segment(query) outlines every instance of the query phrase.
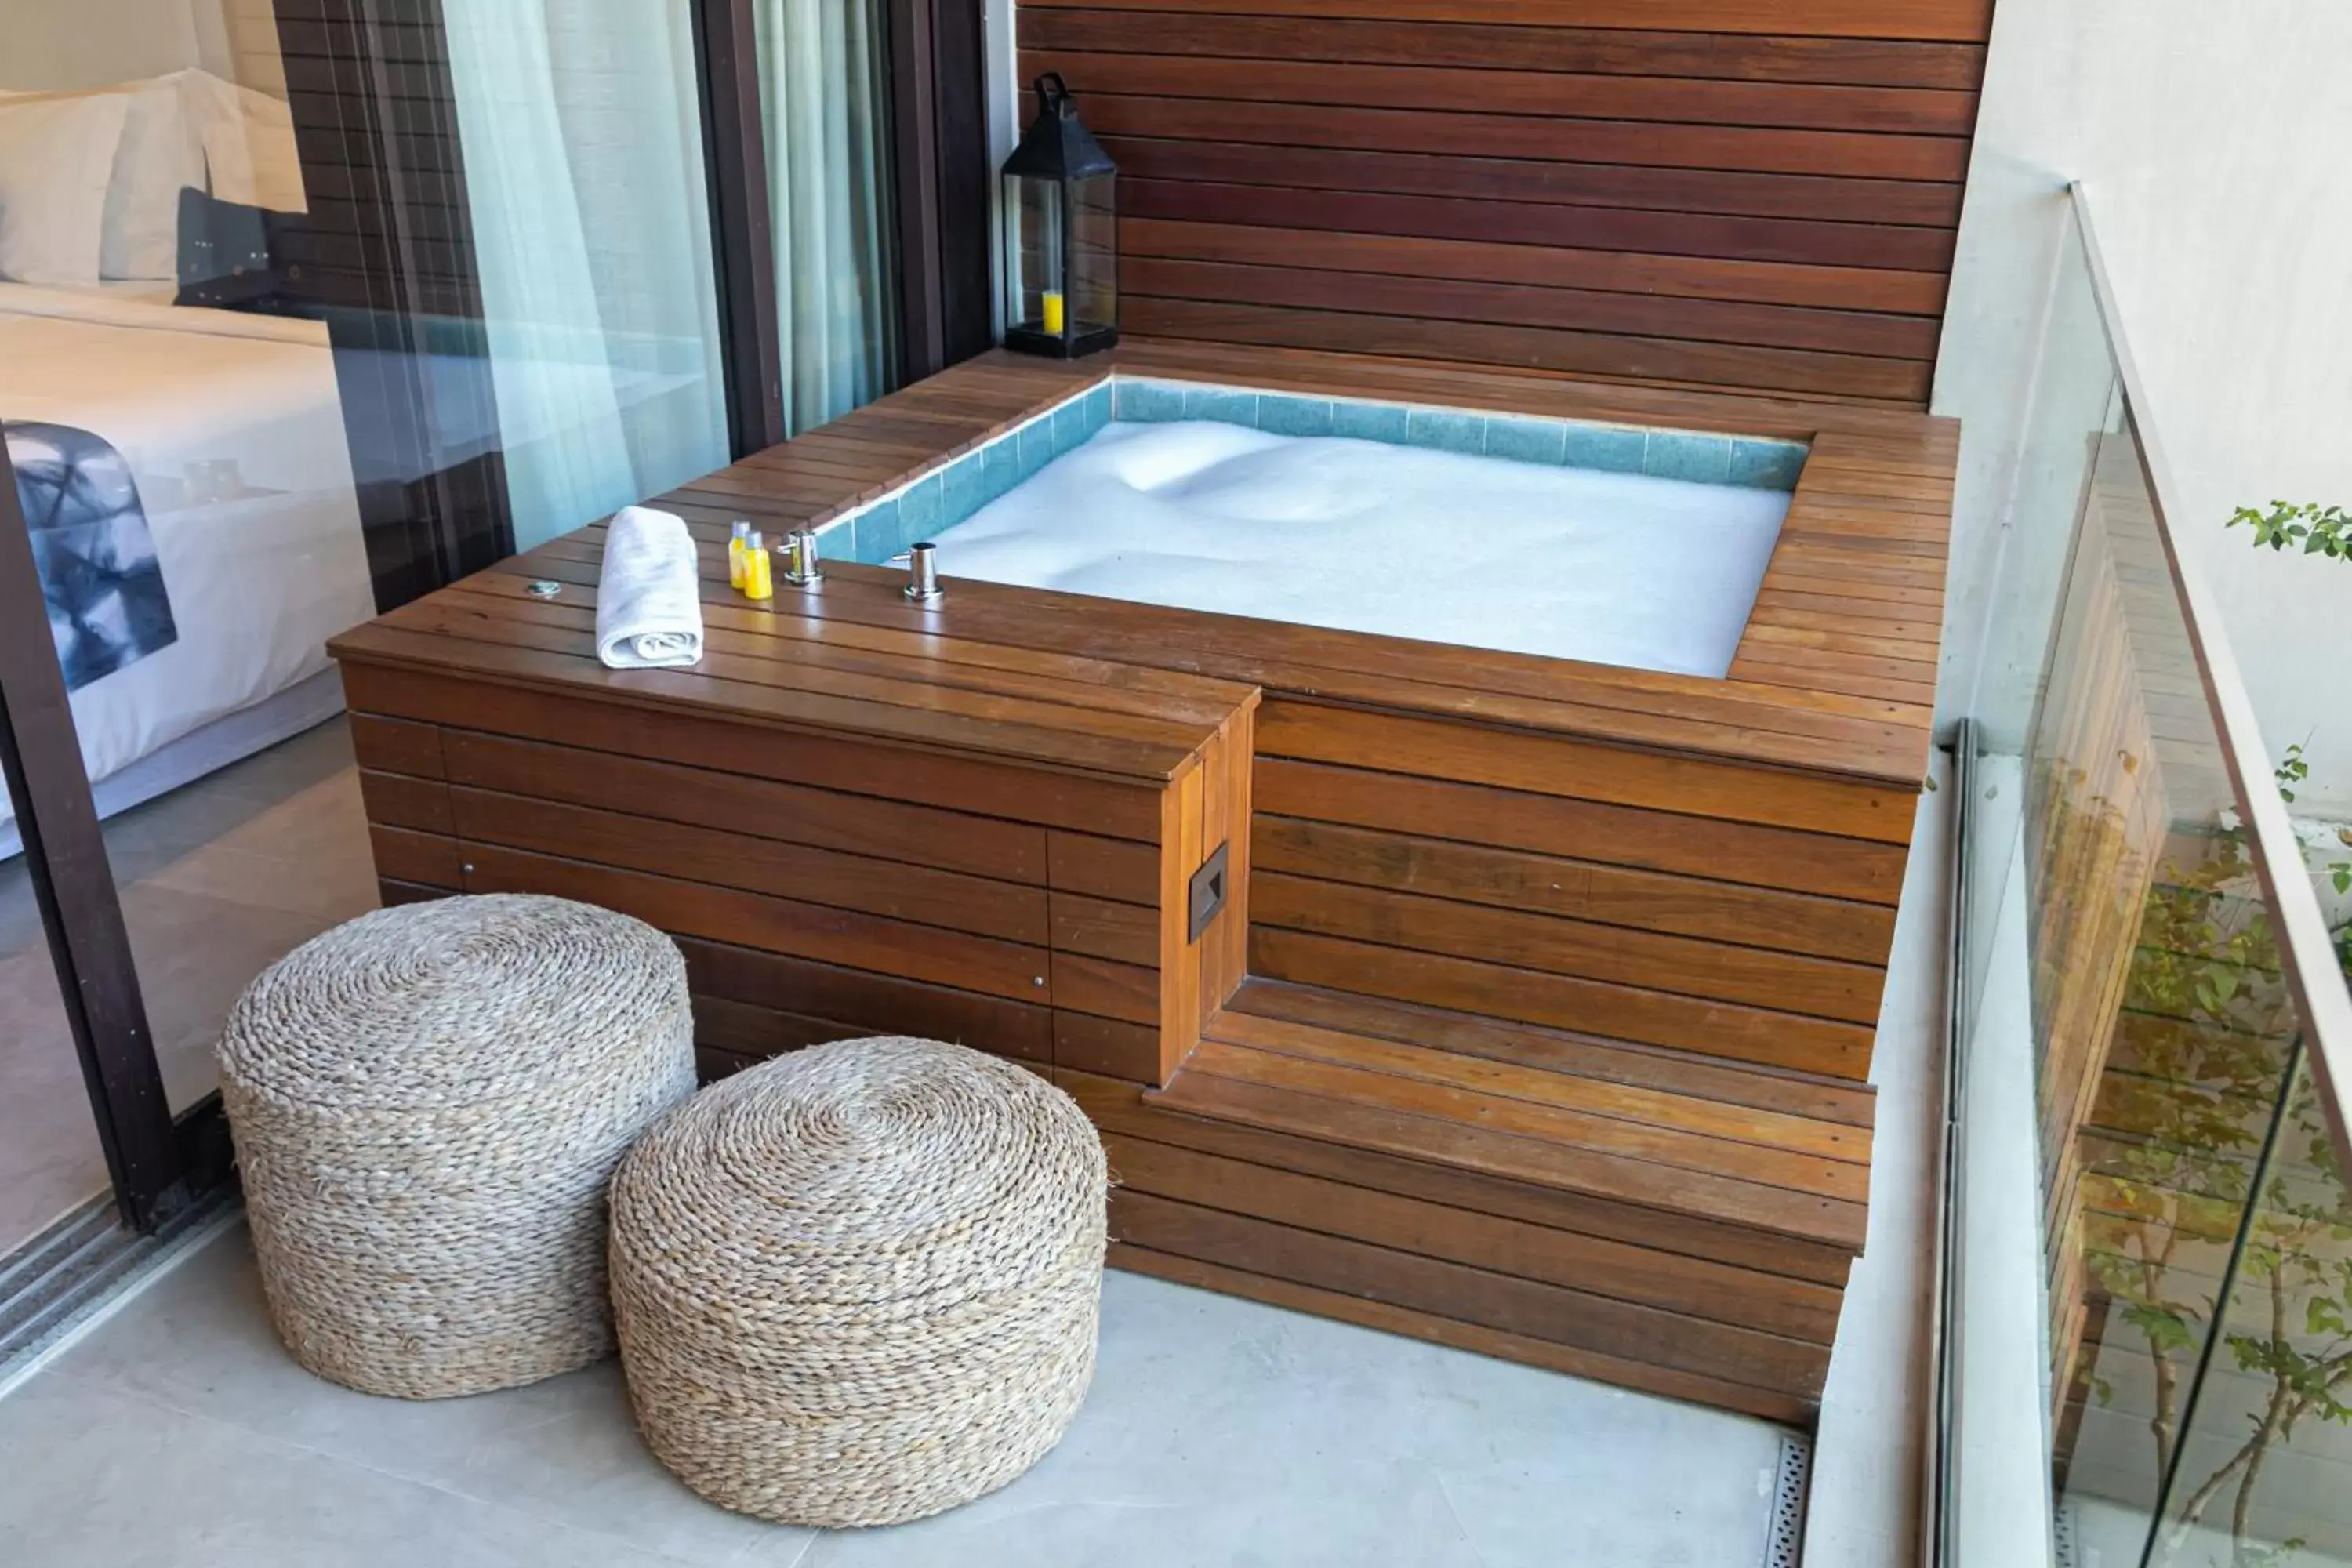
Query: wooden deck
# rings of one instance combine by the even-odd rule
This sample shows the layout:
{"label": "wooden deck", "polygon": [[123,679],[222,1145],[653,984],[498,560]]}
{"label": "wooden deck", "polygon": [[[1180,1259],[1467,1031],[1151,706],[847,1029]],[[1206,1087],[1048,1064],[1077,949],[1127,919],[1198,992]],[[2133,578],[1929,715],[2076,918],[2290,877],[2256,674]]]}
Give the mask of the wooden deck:
{"label": "wooden deck", "polygon": [[[1801,1424],[1819,1396],[1846,1267],[1864,1234],[1873,1036],[1929,734],[1955,432],[1921,416],[1317,355],[1143,343],[1117,357],[1130,373],[1811,440],[1809,463],[1729,679],[1705,680],[956,581],[937,606],[910,606],[888,569],[834,564],[824,590],[752,606],[724,583],[726,522],[814,525],[1070,395],[1110,370],[988,356],[661,498],[701,539],[709,654],[696,670],[611,672],[592,650],[599,530],[553,542],[339,639],[386,897],[535,889],[607,903],[670,930],[688,952],[706,1067],[714,1073],[817,1040],[875,1031],[935,1034],[1025,1061],[1074,1092],[1104,1130],[1120,1174],[1113,1259],[1129,1267]],[[1186,931],[1186,881],[1221,843],[1232,860],[1228,905],[1196,942]],[[553,602],[521,594],[532,577],[567,584]]]}

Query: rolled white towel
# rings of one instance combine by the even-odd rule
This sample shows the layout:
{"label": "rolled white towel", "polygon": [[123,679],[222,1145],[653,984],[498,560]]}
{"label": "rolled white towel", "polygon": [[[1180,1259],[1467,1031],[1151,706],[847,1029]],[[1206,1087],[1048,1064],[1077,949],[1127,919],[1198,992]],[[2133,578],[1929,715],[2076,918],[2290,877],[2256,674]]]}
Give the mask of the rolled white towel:
{"label": "rolled white towel", "polygon": [[630,505],[614,516],[607,530],[599,585],[596,635],[597,656],[607,668],[628,668],[691,666],[702,658],[704,633],[698,596],[698,564],[695,543],[682,518],[666,512]]}

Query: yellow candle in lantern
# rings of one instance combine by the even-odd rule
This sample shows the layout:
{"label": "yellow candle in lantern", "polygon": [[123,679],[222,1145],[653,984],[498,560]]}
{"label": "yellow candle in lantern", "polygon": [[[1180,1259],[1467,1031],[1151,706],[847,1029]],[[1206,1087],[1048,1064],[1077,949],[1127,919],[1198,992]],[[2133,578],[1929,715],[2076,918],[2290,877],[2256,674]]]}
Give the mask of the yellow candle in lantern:
{"label": "yellow candle in lantern", "polygon": [[1065,308],[1064,296],[1058,291],[1048,290],[1043,293],[1043,331],[1050,336],[1063,333],[1065,322]]}

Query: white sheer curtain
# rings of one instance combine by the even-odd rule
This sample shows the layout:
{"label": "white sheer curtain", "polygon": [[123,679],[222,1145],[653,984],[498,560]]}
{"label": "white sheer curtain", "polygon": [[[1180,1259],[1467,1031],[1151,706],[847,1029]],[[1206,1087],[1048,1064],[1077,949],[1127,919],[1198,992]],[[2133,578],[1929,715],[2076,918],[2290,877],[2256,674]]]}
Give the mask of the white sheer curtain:
{"label": "white sheer curtain", "polygon": [[681,0],[443,0],[457,115],[517,547],[524,549],[728,461],[714,276],[689,19]]}
{"label": "white sheer curtain", "polygon": [[889,290],[889,216],[883,127],[888,100],[882,77],[881,37],[876,0],[759,0],[756,14],[781,328],[786,429],[794,433],[823,423],[884,393],[893,355],[895,315]]}

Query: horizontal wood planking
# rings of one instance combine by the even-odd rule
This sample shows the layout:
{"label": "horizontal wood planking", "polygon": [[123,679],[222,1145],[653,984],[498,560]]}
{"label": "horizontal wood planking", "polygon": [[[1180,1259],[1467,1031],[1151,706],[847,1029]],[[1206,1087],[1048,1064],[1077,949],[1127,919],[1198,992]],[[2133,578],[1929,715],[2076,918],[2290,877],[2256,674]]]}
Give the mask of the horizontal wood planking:
{"label": "horizontal wood planking", "polygon": [[[719,829],[744,836],[1039,887],[1048,884],[1048,829],[1025,823],[899,802],[839,789],[823,789],[646,758],[628,757],[452,728],[444,732],[450,784]],[[1150,847],[1100,839],[1149,858]]]}
{"label": "horizontal wood planking", "polygon": [[936,756],[802,731],[782,744],[775,731],[698,712],[691,702],[634,700],[615,703],[496,679],[509,672],[507,661],[476,653],[451,657],[436,669],[373,665],[344,655],[343,680],[354,705],[378,713],[466,727],[491,729],[518,738],[577,745],[601,753],[657,756],[702,767],[892,799],[1152,841],[1158,827],[1155,792],[1088,778],[1010,767],[970,758]]}
{"label": "horizontal wood planking", "polygon": [[[1555,27],[1640,29],[1874,39],[1983,42],[1990,36],[1993,9],[1991,0],[1188,0],[1188,10],[1300,18],[1368,17],[1412,22],[1486,22]],[[1037,8],[1068,5],[1125,13],[1164,11],[1169,0],[1029,0]]]}
{"label": "horizontal wood planking", "polygon": [[369,828],[373,859],[379,878],[448,891],[464,890],[467,882],[457,842],[448,836],[373,823]]}
{"label": "horizontal wood planking", "polygon": [[433,724],[353,711],[347,721],[358,763],[362,767],[436,779],[444,776],[439,728]]}
{"label": "horizontal wood planking", "polygon": [[698,1052],[722,1052],[735,1059],[738,1068],[823,1043],[867,1037],[875,1032],[839,1021],[821,1018],[697,994],[691,997],[695,1042]]}
{"label": "horizontal wood planking", "polygon": [[447,785],[437,779],[415,777],[408,774],[381,772],[363,766],[358,770],[363,809],[370,823],[452,837],[456,830]]}
{"label": "horizontal wood planking", "polygon": [[774,1012],[835,1020],[862,1033],[910,1034],[972,1046],[993,1053],[1042,1063],[1055,1059],[1052,1011],[1041,1002],[1011,1000],[721,942],[679,936],[694,993]]}
{"label": "horizontal wood planking", "polygon": [[1055,1077],[1102,1130],[1255,1163],[1320,1176],[1336,1182],[1643,1247],[1686,1258],[1721,1262],[1736,1268],[1836,1289],[1843,1288],[1853,1253],[1840,1242],[1810,1240],[1751,1228],[1713,1215],[1661,1209],[1549,1184],[1528,1184],[1465,1164],[1434,1163],[1327,1137],[1185,1113],[1162,1103],[1139,1085],[1059,1065]]}
{"label": "horizontal wood planking", "polygon": [[[1105,136],[1102,143],[1119,163],[1121,177],[1475,199],[1495,203],[1632,209],[1696,215],[1738,216],[1953,229],[1958,223],[1961,187],[1952,184],[1871,180],[1423,153],[1255,146],[1235,142]],[[1496,214],[1497,236],[1509,233],[1509,219]]]}
{"label": "horizontal wood planking", "polygon": [[730,828],[698,826],[455,785],[450,791],[458,837],[469,844],[493,844],[760,893],[783,893],[797,900],[1038,947],[1048,945],[1052,929],[1046,891],[938,868],[783,842]]}
{"label": "horizontal wood planking", "polygon": [[1867,1075],[1873,1031],[1865,1026],[1794,1016],[1764,1009],[1702,1000],[1614,983],[1517,967],[1478,955],[1389,947],[1259,923],[1252,927],[1250,973],[1286,981],[1680,1049],[1710,1056],[1860,1080]]}
{"label": "horizontal wood planking", "polygon": [[1968,172],[1969,143],[1961,138],[1762,127],[1683,124],[1537,116],[1100,94],[1087,98],[1084,113],[1089,125],[1114,135],[1243,142],[1269,145],[1587,162],[1625,166],[1727,171],[1959,184]]}
{"label": "horizontal wood planking", "polygon": [[[1431,1096],[1457,1092],[1666,1131],[1702,1152],[1696,1161],[1654,1152],[1650,1156],[1672,1163],[1696,1163],[1789,1185],[1827,1184],[1851,1196],[1854,1173],[1821,1162],[1866,1166],[1873,1139],[1868,1127],[1799,1110],[1687,1092],[1675,1081],[1685,1064],[1659,1056],[1654,1075],[1589,1074],[1560,1059],[1528,1063],[1487,1053],[1460,1051],[1384,1030],[1370,1035],[1236,1007],[1219,1014],[1205,1034],[1226,1046],[1429,1085]],[[1776,1179],[1761,1163],[1786,1153],[1798,1159]],[[1520,1105],[1504,1106],[1490,1125],[1502,1129]],[[1510,1127],[1523,1134],[1541,1131],[1539,1123]],[[1259,982],[1254,990],[1282,991],[1283,987]]]}
{"label": "horizontal wood planking", "polygon": [[1975,97],[1972,92],[1903,88],[1850,87],[1686,77],[1629,77],[1553,70],[1476,69],[1234,58],[1207,61],[1163,56],[1023,48],[1019,61],[1024,80],[1043,72],[1059,72],[1079,101],[1095,93],[1209,98],[1341,106],[1368,106],[1686,123],[1703,123],[1966,137],[1973,131]]}
{"label": "horizontal wood planking", "polygon": [[1255,923],[1411,950],[1468,955],[1514,967],[1591,978],[1673,994],[1868,1025],[1877,1019],[1884,970],[1875,964],[1817,957],[1421,895],[1391,887],[1328,881],[1260,870],[1252,882]]}
{"label": "horizontal wood planking", "polygon": [[1295,249],[1275,267],[1130,256],[1123,268],[1131,296],[1212,301],[1244,298],[1264,305],[1324,309],[1343,307],[1374,313],[1563,330],[1636,333],[1654,331],[1692,341],[1926,361],[1934,358],[1937,328],[1929,318],[1664,297],[1636,300],[1618,293],[1507,282],[1422,278],[1382,271],[1318,270],[1319,247]]}
{"label": "horizontal wood planking", "polygon": [[1869,1086],[1815,1076],[1739,1066],[1620,1040],[1253,978],[1244,985],[1228,1007],[1228,1026],[1245,1016],[1333,1030],[1368,1041],[1388,1040],[1454,1055],[1673,1093],[1688,1100],[1710,1100],[1868,1131],[1874,1121],[1874,1091]]}
{"label": "horizontal wood planking", "polygon": [[[1276,816],[1342,824],[1433,839],[1446,839],[1859,901],[1890,910],[1899,900],[1906,854],[1905,847],[1841,839],[1830,842],[1808,832],[1658,810],[1360,767],[1261,756],[1255,780],[1261,811]],[[1891,933],[1891,913],[1881,917]]]}
{"label": "horizontal wood planking", "polygon": [[1109,1131],[1103,1140],[1119,1185],[1128,1190],[1363,1240],[1418,1254],[1745,1326],[1810,1342],[1828,1343],[1835,1329],[1839,1293],[1835,1289],[1395,1194]]}
{"label": "horizontal wood planking", "polygon": [[1799,1397],[1671,1371],[1638,1360],[1608,1356],[1340,1290],[1333,1290],[1114,1240],[1106,1258],[1111,1267],[1532,1365],[1564,1373],[1801,1426],[1811,1421],[1816,1404]]}
{"label": "horizontal wood planking", "polygon": [[1470,1321],[1505,1331],[1644,1359],[1673,1369],[1817,1399],[1829,1360],[1826,1347],[1706,1322],[1360,1242],[1118,1189],[1111,1200],[1111,1237],[1154,1251],[1191,1257]]}
{"label": "horizontal wood planking", "polygon": [[802,955],[837,965],[962,988],[1009,999],[1054,1000],[1047,967],[1053,955],[1042,948],[670,877],[484,844],[467,843],[466,889],[472,892],[538,892],[604,905],[672,933]]}
{"label": "horizontal wood planking", "polygon": [[[1430,281],[1449,280],[1634,296],[1691,310],[1691,323],[1676,335],[1696,336],[1693,327],[1742,324],[1741,337],[1756,336],[1753,313],[1696,309],[1702,305],[1788,307],[1789,321],[1772,330],[1798,342],[1818,341],[1833,322],[1853,316],[1874,331],[1894,331],[1893,322],[1924,318],[1926,331],[1936,332],[1947,287],[1938,274],[1671,256],[1403,235],[1367,235],[1283,226],[1129,218],[1123,230],[1137,241],[1127,253],[1131,261],[1181,260],[1377,275]],[[1634,331],[1654,318],[1633,310],[1639,300],[1628,299],[1622,331]]]}
{"label": "horizontal wood planking", "polygon": [[1169,5],[1142,11],[1084,5],[1081,0],[1034,0],[1025,6],[1020,40],[1024,47],[1087,51],[1697,78],[1976,90],[1986,56],[1981,46],[1814,37],[1713,37],[1688,31],[1649,31],[1610,26],[1542,26],[1323,16],[1308,21],[1273,5],[1248,16]]}
{"label": "horizontal wood planking", "polygon": [[1255,825],[1255,869],[1377,887],[1752,947],[1883,965],[1891,942],[1893,911],[1872,904],[1639,870],[1593,862],[1262,814]]}
{"label": "horizontal wood planking", "polygon": [[1246,184],[1144,179],[1123,184],[1121,211],[1147,218],[1277,226],[1312,230],[1399,235],[1745,261],[1933,273],[1948,270],[1954,247],[1949,227],[1878,226],[1696,212],[1675,212],[1343,189],[1334,190]]}
{"label": "horizontal wood planking", "polygon": [[1553,1112],[1538,1107],[1330,1064],[1206,1042],[1185,1070],[1163,1089],[1146,1091],[1147,1103],[1171,1110],[1480,1173],[1502,1180],[1672,1214],[1699,1214],[1731,1226],[1858,1252],[1863,1234],[1862,1168],[1755,1150],[1769,1169],[1785,1179],[1811,1178],[1816,1190],[1801,1190],[1707,1165],[1706,1149],[1728,1147],[1718,1141]]}
{"label": "horizontal wood planking", "polygon": [[1859,1243],[1859,1213],[1866,1190],[1867,1135],[1828,1123],[1481,1058],[1468,1058],[1413,1042],[1385,1041],[1244,1015],[1217,1020],[1182,1076],[1152,1096],[1162,1104],[1309,1134],[1348,1114],[1407,1131],[1378,1133],[1376,1144],[1403,1154],[1444,1145],[1419,1120],[1475,1131],[1454,1152],[1498,1174],[1683,1211],[1696,1210],[1795,1236]]}
{"label": "horizontal wood planking", "polygon": [[[1129,331],[1160,338],[1489,363],[1665,385],[1714,385],[1925,405],[1930,379],[1884,362],[1932,363],[1985,61],[1979,9],[1969,3],[1923,20],[1895,0],[1853,0],[1836,8],[1842,32],[1809,32],[1802,9],[1666,1],[1637,9],[1302,0],[1269,8],[1028,0],[1016,16],[1022,76],[1058,71],[1121,166],[1122,318]],[[1675,318],[1664,305],[1741,289],[1801,292],[1820,271],[1853,273],[1857,283],[1838,295],[1741,300],[1756,310]],[[1286,254],[1221,272],[1175,263],[1242,262],[1201,239],[1219,228],[1249,238],[1281,230]],[[1402,251],[1370,262],[1383,240],[1480,249],[1432,255],[1429,272],[1408,271]],[[1624,260],[1554,268],[1510,250]],[[1594,289],[1592,275],[1654,273],[1643,289]],[[1926,331],[1869,318],[1871,312],[1921,315]],[[1727,11],[1743,19],[1736,28],[1695,23]]]}
{"label": "horizontal wood planking", "polygon": [[1727,766],[1706,760],[1604,746],[1498,727],[1483,727],[1290,700],[1267,701],[1257,721],[1261,754],[1469,783],[1899,845],[1910,842],[1916,798],[1912,794],[1860,784]]}
{"label": "horizontal wood planking", "polygon": [[1311,348],[1354,354],[1461,358],[1559,374],[1604,375],[1622,373],[1663,384],[1731,386],[1823,395],[1859,394],[1903,403],[1923,397],[1931,379],[1928,366],[1898,360],[1866,360],[1797,350],[1576,332],[1470,321],[1282,308],[1246,302],[1207,302],[1141,297],[1130,300],[1124,317],[1136,330],[1155,335],[1243,344]]}
{"label": "horizontal wood planking", "polygon": [[[1072,1019],[1092,1011],[1117,1027],[1070,1026],[1080,1066],[1158,1082],[1197,1037],[1198,982],[1171,993],[1170,1039],[1161,1043],[1160,854],[1154,847],[1059,832],[1063,878],[1152,899],[1142,905],[1047,888],[1046,829],[825,790],[800,789],[780,801],[769,782],[502,737],[403,722],[391,734],[433,742],[404,746],[390,759],[446,767],[457,782],[365,770],[363,786],[386,871],[425,887],[558,892],[628,908],[677,933],[822,960],[831,997],[779,996],[772,986],[743,1001],[787,1018],[770,1033],[783,1049],[803,1018],[858,1026],[855,1032],[934,1032],[972,1010],[979,992],[1034,1002],[1035,1020],[1007,1047],[1003,1019],[982,1016],[989,1048],[1050,1062],[1055,1003]],[[974,952],[1028,953],[1016,966],[1034,973],[989,976],[970,967]],[[877,929],[895,932],[905,957],[887,954],[870,939]],[[1179,928],[1174,956],[1197,970],[1207,953],[1187,950]],[[978,875],[928,863],[934,858],[996,872]],[[888,850],[893,859],[842,850],[842,844]],[[712,889],[709,907],[690,910],[698,884]],[[964,937],[992,939],[976,950]]]}

